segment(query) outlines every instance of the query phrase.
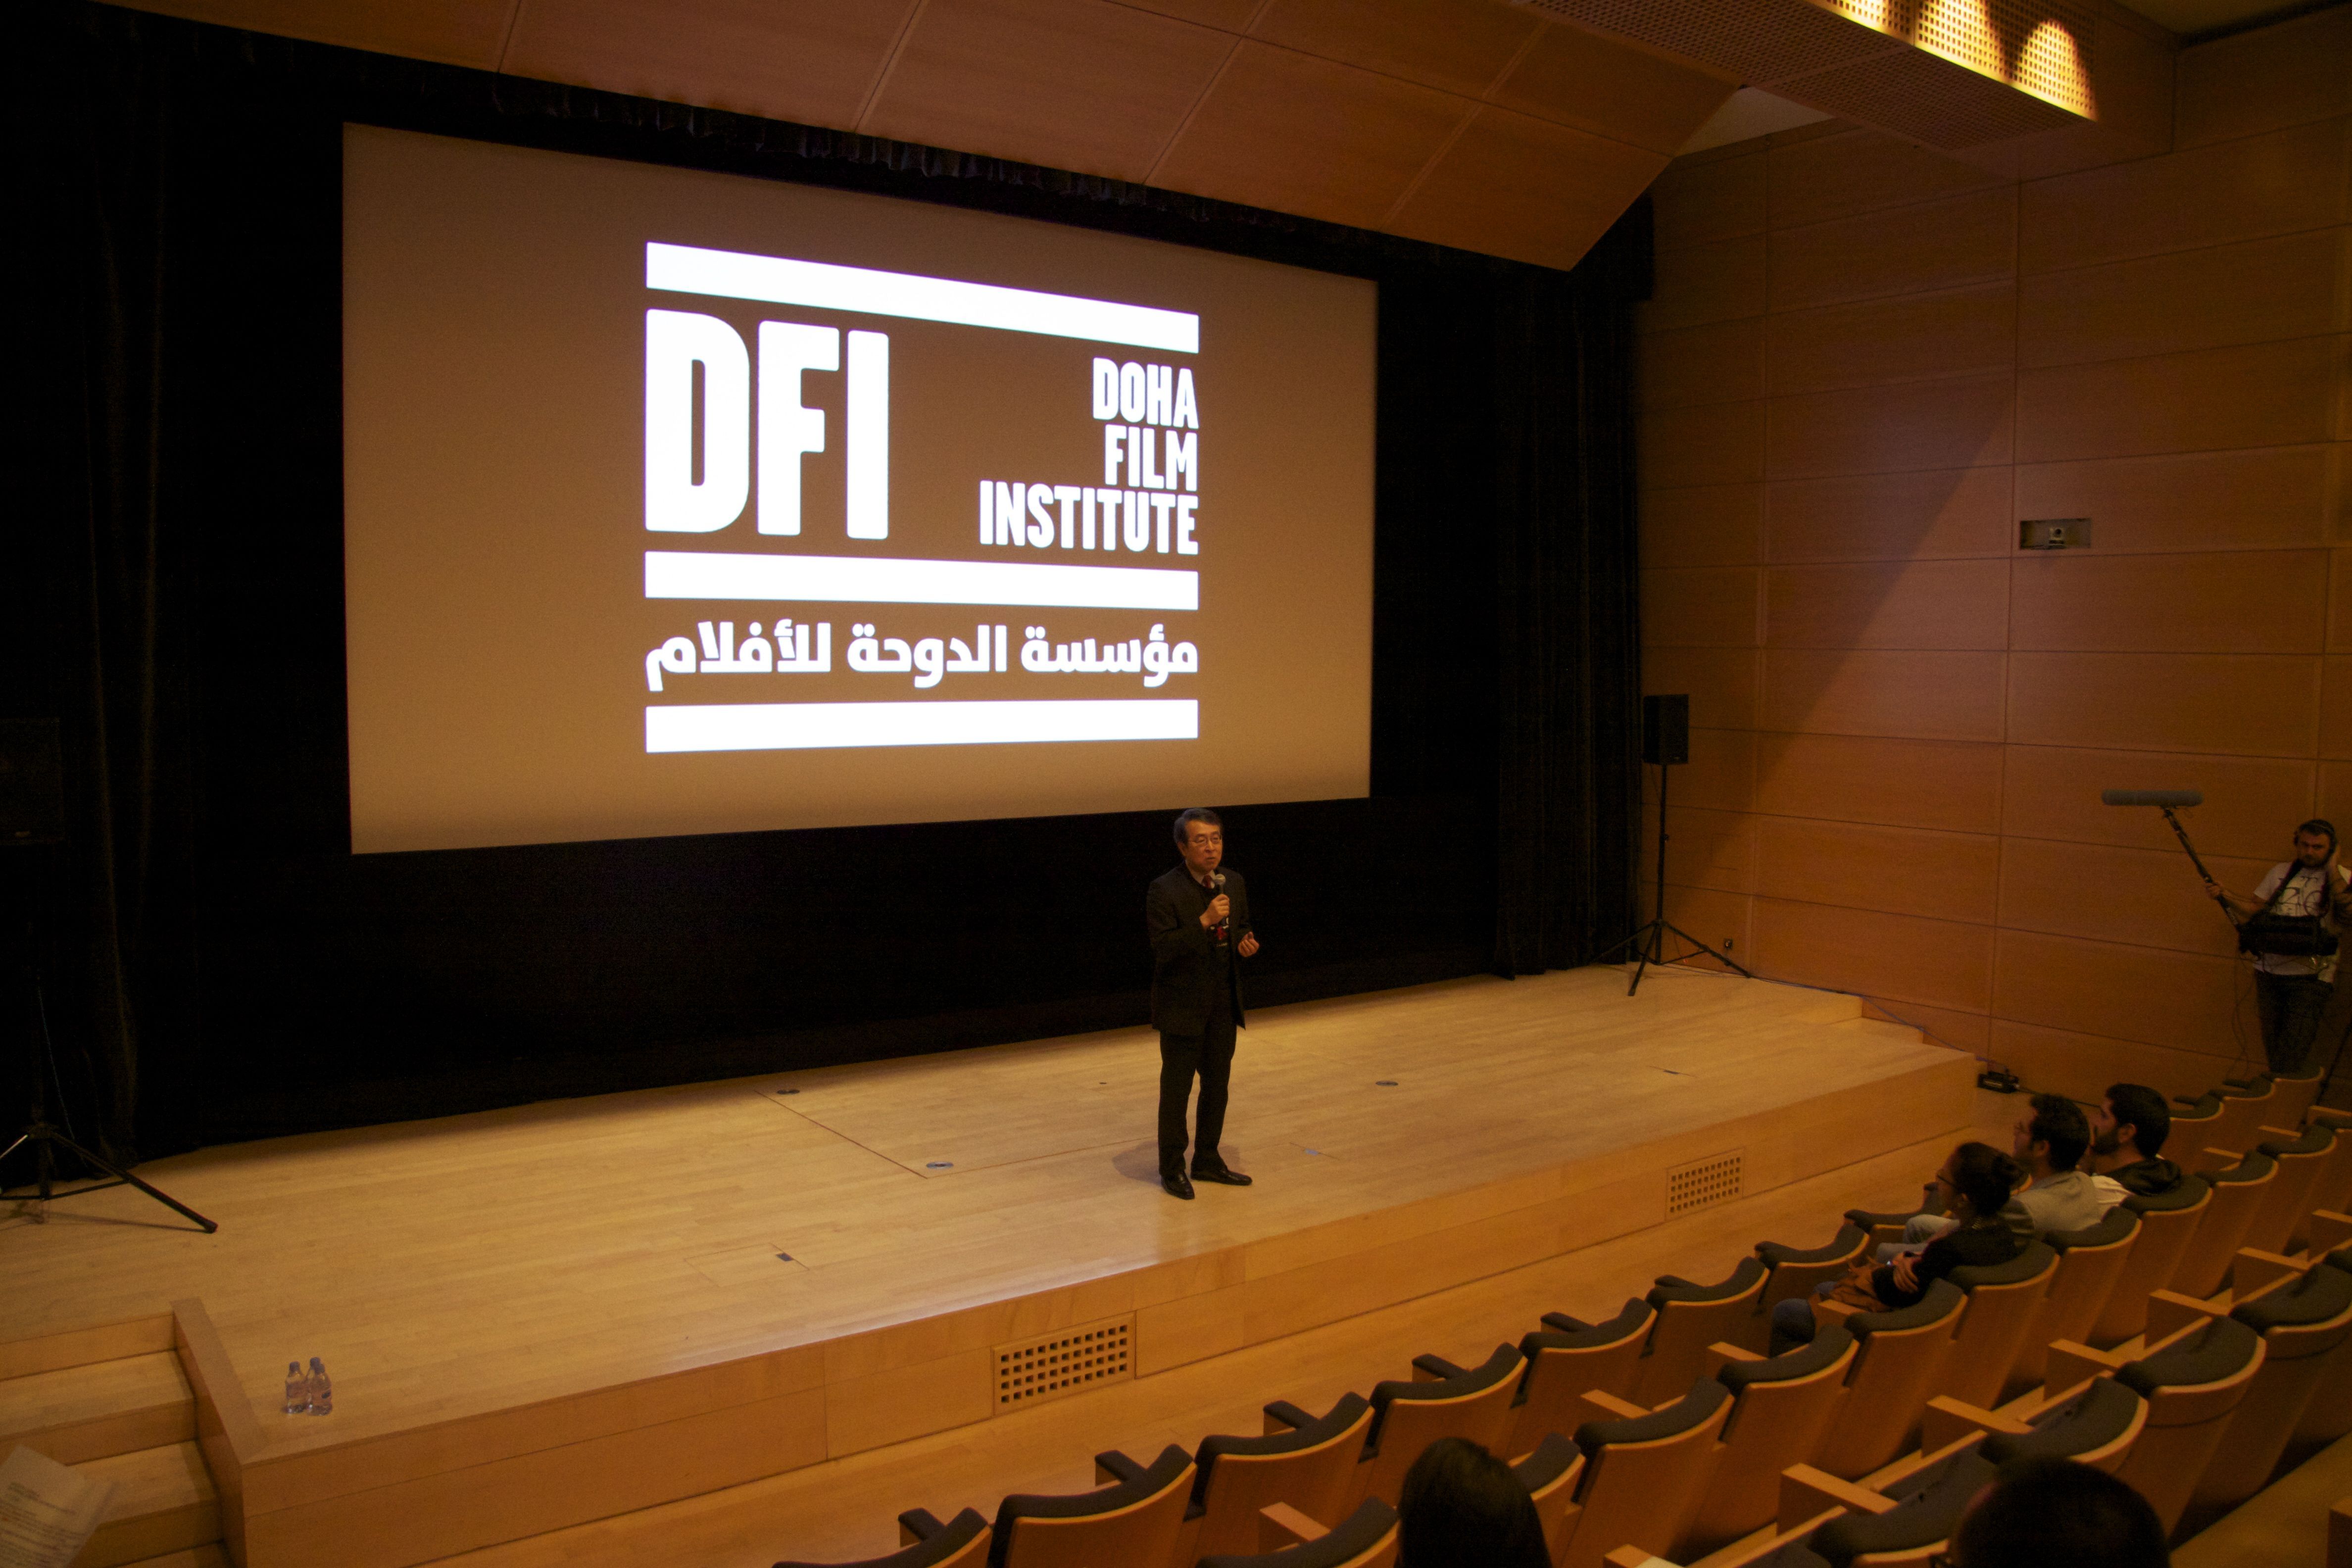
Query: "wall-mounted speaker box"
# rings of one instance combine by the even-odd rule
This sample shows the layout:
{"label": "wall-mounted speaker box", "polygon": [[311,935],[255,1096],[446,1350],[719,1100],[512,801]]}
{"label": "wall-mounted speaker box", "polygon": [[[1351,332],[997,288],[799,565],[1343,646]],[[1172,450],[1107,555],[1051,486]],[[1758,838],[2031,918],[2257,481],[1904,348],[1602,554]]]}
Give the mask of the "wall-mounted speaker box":
{"label": "wall-mounted speaker box", "polygon": [[1643,700],[1643,761],[1651,763],[1680,765],[1689,763],[1689,700],[1687,694],[1651,695]]}
{"label": "wall-mounted speaker box", "polygon": [[63,826],[63,794],[58,721],[53,719],[0,720],[0,843],[49,842],[60,837]]}

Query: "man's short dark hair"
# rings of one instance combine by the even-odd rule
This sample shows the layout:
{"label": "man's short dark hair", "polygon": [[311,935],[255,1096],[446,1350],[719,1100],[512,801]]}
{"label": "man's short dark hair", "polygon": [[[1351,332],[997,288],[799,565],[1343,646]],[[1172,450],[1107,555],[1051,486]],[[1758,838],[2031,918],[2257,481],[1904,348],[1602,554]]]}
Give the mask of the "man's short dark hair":
{"label": "man's short dark hair", "polygon": [[2048,1161],[2054,1173],[2074,1169],[2090,1144],[2090,1131],[2087,1119],[2077,1103],[2063,1096],[2040,1093],[2032,1098],[2033,1118],[2029,1128],[2029,1140],[2048,1144]]}
{"label": "man's short dark hair", "polygon": [[1189,826],[1196,822],[1222,829],[1221,818],[1217,813],[1208,808],[1187,808],[1176,817],[1173,828],[1174,842],[1181,848],[1189,844]]}
{"label": "man's short dark hair", "polygon": [[2011,1461],[1961,1521],[1951,1541],[1951,1558],[1957,1568],[2033,1568],[2063,1563],[2069,1568],[2165,1568],[2168,1562],[2165,1528],[2151,1505],[2128,1484],[2089,1465],[2053,1458]]}
{"label": "man's short dark hair", "polygon": [[2142,1158],[2152,1158],[2159,1152],[2169,1135],[2170,1119],[2168,1104],[2160,1092],[2147,1086],[2130,1083],[2111,1084],[2104,1092],[2116,1124],[2132,1126],[2134,1145]]}
{"label": "man's short dark hair", "polygon": [[2338,844],[2338,836],[2332,823],[2326,819],[2312,818],[2299,825],[2295,831],[2297,837],[2307,835],[2324,837],[2327,841],[2332,853]]}

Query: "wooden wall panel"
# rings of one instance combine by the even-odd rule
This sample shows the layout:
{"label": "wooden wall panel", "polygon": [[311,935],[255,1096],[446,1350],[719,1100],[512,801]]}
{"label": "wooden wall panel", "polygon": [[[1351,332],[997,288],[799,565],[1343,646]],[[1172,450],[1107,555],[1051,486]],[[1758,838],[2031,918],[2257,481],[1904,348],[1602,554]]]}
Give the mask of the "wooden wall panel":
{"label": "wooden wall panel", "polygon": [[1641,480],[1645,488],[1750,482],[1763,479],[1765,403],[1759,401],[1651,411],[1643,420],[1640,461]]}
{"label": "wooden wall panel", "polygon": [[1769,318],[1770,392],[1782,394],[1940,377],[2006,368],[2012,362],[2015,341],[2015,301],[2011,286],[2003,282],[1960,289],[1864,301],[1855,304],[1779,312]]}
{"label": "wooden wall panel", "polygon": [[1771,209],[1776,226],[1803,226],[1989,187],[2000,184],[1994,175],[1915,144],[1873,132],[1856,130],[1773,147],[1768,155]]}
{"label": "wooden wall panel", "polygon": [[2352,759],[2352,658],[2337,656],[2324,658],[2322,669],[2319,756],[2330,759]]}
{"label": "wooden wall panel", "polygon": [[1652,331],[1762,313],[1766,296],[1766,237],[1761,232],[1714,241],[1661,249],[1656,256],[1652,300],[1639,312],[1643,330]]}
{"label": "wooden wall panel", "polygon": [[2315,442],[2328,439],[2337,370],[2335,341],[2318,337],[2100,363],[2021,371],[2017,378],[2018,458],[2024,463]]}
{"label": "wooden wall panel", "polygon": [[1766,226],[1766,154],[1757,153],[1706,161],[1677,160],[1653,184],[1654,235],[1661,255],[1685,252],[1698,245],[1738,236],[1760,235]]}
{"label": "wooden wall panel", "polygon": [[[2173,949],[2227,960],[2236,950],[2232,927],[2204,890],[2192,864],[2181,852],[2064,843],[2053,840],[2015,837],[2002,840],[1998,923],[2009,929]],[[2258,882],[2271,862],[2207,855],[2207,865],[2224,886],[2247,892]]]}
{"label": "wooden wall panel", "polygon": [[1757,810],[1780,816],[1990,834],[2000,830],[2003,750],[2000,745],[1852,736],[1770,733],[1759,737],[1754,799]]}
{"label": "wooden wall panel", "polygon": [[[1544,27],[1490,94],[1491,100],[1528,114],[1633,143],[1664,156],[1671,157],[1739,85],[1735,78],[1654,52],[1640,45],[1566,26]],[[1422,0],[1395,0],[1448,27],[1467,12],[1462,7],[1433,9]],[[1353,0],[1325,0],[1335,11],[1352,16]]]}
{"label": "wooden wall panel", "polygon": [[1689,763],[1676,770],[1671,795],[1675,804],[1734,811],[1749,810],[1753,796],[1757,735],[1752,730],[1693,729],[1690,735],[1691,755]]}
{"label": "wooden wall panel", "polygon": [[2017,199],[2012,189],[1999,188],[1911,205],[1896,222],[1874,215],[1771,232],[1769,294],[1771,308],[1780,310],[1998,281],[2011,275],[2017,237]]}
{"label": "wooden wall panel", "polygon": [[2010,637],[2014,649],[2039,649],[2199,652],[2317,653],[2320,649],[2328,597],[2328,552],[2307,550],[2101,556],[2090,552],[2018,560],[2011,581]]}
{"label": "wooden wall panel", "polygon": [[2169,1097],[2195,1095],[2214,1087],[2222,1076],[2247,1076],[2231,1069],[2231,1060],[2257,1071],[2262,1056],[2251,1035],[2251,1020],[2241,1020],[2239,1047],[2228,1059],[2217,1059],[2216,1055],[1999,1019],[1992,1020],[1987,1050],[2037,1089],[2065,1094],[2095,1104],[2114,1082],[2143,1083]]}
{"label": "wooden wall panel", "polygon": [[2010,462],[2013,449],[2015,386],[2011,375],[1995,375],[1776,398],[1771,401],[1766,458],[1769,477],[1777,479],[1890,471],[1947,469]]}
{"label": "wooden wall panel", "polygon": [[[1753,899],[1748,896],[1668,885],[1664,905],[1666,919],[1716,952],[1727,952],[1752,969],[1750,930]],[[1649,909],[1652,891],[1645,875],[1642,894],[1643,908]]]}
{"label": "wooden wall panel", "polygon": [[1544,24],[1530,13],[1496,7],[1433,7],[1408,0],[1267,0],[1250,33],[1262,41],[1475,99],[1486,92]]}
{"label": "wooden wall panel", "polygon": [[1640,397],[1643,407],[1654,408],[1761,398],[1765,392],[1762,318],[1746,318],[1645,334],[1636,342],[1640,363]]}
{"label": "wooden wall panel", "polygon": [[2000,933],[1992,1010],[1999,1017],[2079,1033],[2143,1040],[2227,1059],[2233,1052],[2232,1016],[2239,991],[2251,985],[2235,962],[2143,946],[2100,942],[2007,930]]}
{"label": "wooden wall panel", "polygon": [[1704,729],[1750,731],[1756,724],[1759,655],[1750,647],[1645,647],[1642,655],[1642,686],[1644,693],[1686,694],[1691,700],[1691,724]]}
{"label": "wooden wall panel", "polygon": [[[1753,891],[1757,819],[1751,814],[1717,811],[1674,805],[1668,810],[1667,880],[1680,886],[1745,894]],[[1643,842],[1654,847],[1655,819],[1654,809],[1643,821]],[[1654,858],[1643,863],[1654,869]]]}
{"label": "wooden wall panel", "polygon": [[2010,655],[2010,739],[2023,743],[2309,757],[2316,744],[2318,658],[2246,655],[2022,653]]}
{"label": "wooden wall panel", "polygon": [[1754,817],[1754,891],[1772,897],[1841,907],[1989,924],[1994,920],[2000,868],[2000,841],[1993,837],[1770,816]]}
{"label": "wooden wall panel", "polygon": [[2315,815],[2335,822],[2348,832],[2352,830],[2352,763],[2326,760],[2318,765],[2319,782],[2316,795]]}
{"label": "wooden wall panel", "polygon": [[2314,763],[2306,759],[2169,753],[2149,751],[2111,751],[2059,746],[2012,745],[2006,752],[2000,831],[2005,835],[2179,852],[2176,837],[2152,808],[2108,807],[2098,800],[2103,790],[2197,789],[2205,795],[2204,805],[2179,814],[2201,853],[2281,860],[2288,851],[2292,825],[2310,814],[2315,786]]}
{"label": "wooden wall panel", "polygon": [[2310,445],[2019,466],[2015,471],[2015,514],[2020,518],[2093,517],[2097,552],[2103,556],[2129,552],[2279,548],[2321,544],[2328,509],[2329,446]]}
{"label": "wooden wall panel", "polygon": [[1765,643],[1774,647],[1997,649],[2006,646],[2010,563],[1997,559],[1776,566],[1766,572]]}
{"label": "wooden wall panel", "polygon": [[2352,9],[2338,5],[2312,15],[2198,47],[2182,55],[2177,79],[2177,145],[2189,148],[2352,112]]}
{"label": "wooden wall panel", "polygon": [[1753,967],[1764,976],[1965,1011],[1984,1010],[1990,996],[1993,931],[1990,927],[1780,900],[1759,895],[1754,901]]}
{"label": "wooden wall panel", "polygon": [[1642,574],[1643,637],[1646,644],[1666,646],[1717,646],[1753,647],[1757,642],[1760,569],[1753,567],[1720,567],[1644,571]]}
{"label": "wooden wall panel", "polygon": [[1754,563],[1762,561],[1765,488],[1759,483],[1677,488],[1644,492],[1640,499],[1640,551],[1643,566],[1675,567]]}
{"label": "wooden wall panel", "polygon": [[1393,233],[1566,270],[1573,266],[1666,163],[1667,154],[1489,105],[1475,109],[1467,125],[1446,146],[1379,226]]}
{"label": "wooden wall panel", "polygon": [[2343,229],[2322,229],[2029,277],[2021,284],[2017,327],[2019,362],[2029,367],[2144,356],[2325,333],[2343,329],[2346,302],[2339,298],[2346,238]]}
{"label": "wooden wall panel", "polygon": [[2340,118],[2149,159],[2130,162],[2024,184],[2020,227],[2020,260],[2023,272],[2041,272],[2321,227],[2344,221],[2346,171],[2352,163],[2352,121]]}
{"label": "wooden wall panel", "polygon": [[1766,487],[1767,559],[1775,563],[1840,560],[1891,561],[1978,556],[2011,556],[2016,544],[2011,509],[2011,474],[2005,467],[1780,480]]}
{"label": "wooden wall panel", "polygon": [[1875,1004],[1865,1006],[1864,1016],[1885,1018],[1918,1028],[1927,1040],[1954,1049],[1982,1055],[1989,1042],[1990,1019],[1985,1013],[1935,1007],[1914,1001],[1883,1005]]}
{"label": "wooden wall panel", "polygon": [[1765,653],[1760,719],[1765,730],[1948,740],[1992,741],[2002,739],[2002,690],[2006,656],[1998,653],[1773,649]]}

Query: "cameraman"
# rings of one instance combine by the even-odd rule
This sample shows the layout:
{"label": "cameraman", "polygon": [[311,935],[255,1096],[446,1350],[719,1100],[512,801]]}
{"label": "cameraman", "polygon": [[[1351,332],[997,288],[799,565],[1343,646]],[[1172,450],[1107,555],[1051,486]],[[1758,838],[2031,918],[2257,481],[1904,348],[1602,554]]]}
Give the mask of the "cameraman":
{"label": "cameraman", "polygon": [[[2232,893],[2208,879],[2206,892],[2241,914],[2325,919],[2332,926],[2352,915],[2352,873],[2336,864],[2336,833],[2330,822],[2315,818],[2298,826],[2294,839],[2295,859],[2273,867],[2251,897]],[[2337,958],[2332,952],[2325,957],[2258,953],[2254,966],[2259,1017],[2270,1073],[2293,1075],[2302,1068],[2332,993]]]}

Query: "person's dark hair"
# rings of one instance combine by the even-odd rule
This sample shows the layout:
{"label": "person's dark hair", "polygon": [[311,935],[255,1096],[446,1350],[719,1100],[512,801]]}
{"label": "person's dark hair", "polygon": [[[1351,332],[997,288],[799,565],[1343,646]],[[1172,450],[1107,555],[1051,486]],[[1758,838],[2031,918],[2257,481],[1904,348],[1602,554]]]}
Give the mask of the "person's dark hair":
{"label": "person's dark hair", "polygon": [[2049,1163],[2054,1172],[2074,1170],[2091,1143],[2088,1121],[2079,1105],[2064,1096],[2039,1093],[2031,1101],[2034,1114],[2029,1129],[2030,1141],[2047,1142]]}
{"label": "person's dark hair", "polygon": [[1173,827],[1174,841],[1181,848],[1189,843],[1189,825],[1197,822],[1222,829],[1222,822],[1217,813],[1208,808],[1187,808],[1176,817]]}
{"label": "person's dark hair", "polygon": [[1432,1442],[1409,1469],[1400,1488],[1400,1568],[1549,1568],[1549,1558],[1533,1500],[1510,1468],[1478,1444],[1457,1436]]}
{"label": "person's dark hair", "polygon": [[2338,836],[2332,823],[2326,819],[2314,818],[2299,824],[2295,830],[2295,836],[2311,835],[2323,837],[2327,840],[2331,854],[2337,847]]}
{"label": "person's dark hair", "polygon": [[2116,1083],[2109,1086],[2104,1093],[2117,1125],[2128,1124],[2134,1131],[2133,1145],[2144,1159],[2158,1155],[2168,1137],[2170,1123],[2169,1110],[2162,1094],[2148,1086],[2128,1083]]}
{"label": "person's dark hair", "polygon": [[2027,1173],[2011,1155],[1989,1144],[1973,1141],[1960,1144],[1953,1153],[1954,1190],[1968,1200],[1978,1217],[1990,1217],[2000,1212]]}
{"label": "person's dark hair", "polygon": [[2010,1462],[1965,1516],[1951,1541],[1950,1557],[1957,1568],[2035,1568],[2062,1563],[2070,1568],[2168,1568],[2166,1532],[2154,1509],[2132,1486],[2091,1466],[2065,1459],[2036,1458]]}

